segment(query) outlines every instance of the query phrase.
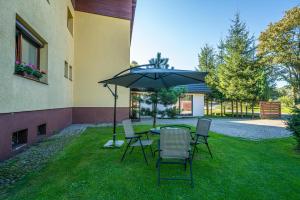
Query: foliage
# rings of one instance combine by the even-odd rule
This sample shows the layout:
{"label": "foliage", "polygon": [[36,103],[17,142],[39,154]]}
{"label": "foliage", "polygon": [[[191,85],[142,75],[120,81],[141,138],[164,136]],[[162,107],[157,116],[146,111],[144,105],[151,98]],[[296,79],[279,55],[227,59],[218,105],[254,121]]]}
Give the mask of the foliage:
{"label": "foliage", "polygon": [[261,94],[264,87],[263,83],[264,77],[264,69],[257,63],[257,59],[255,56],[255,52],[254,37],[250,36],[245,23],[241,22],[239,15],[240,14],[236,14],[231,26],[229,30],[229,33],[224,43],[223,40],[221,44],[222,51],[220,56],[219,56],[222,60],[219,65],[218,70],[218,74],[219,82],[218,89],[225,95],[227,99],[234,100],[257,100]]}
{"label": "foliage", "polygon": [[28,75],[32,75],[38,79],[42,78],[46,73],[46,71],[40,70],[35,66],[34,65],[22,63],[18,61],[16,61],[15,68],[15,73],[20,75],[24,75],[25,72]]}
{"label": "foliage", "polygon": [[169,114],[173,116],[173,112],[172,114],[171,111],[169,111],[165,113],[160,112],[158,113],[157,108],[157,104],[161,104],[165,106],[168,106],[176,104],[179,98],[180,97],[184,94],[186,90],[184,88],[180,87],[175,87],[173,88],[163,88],[158,90],[154,92],[151,92],[146,95],[144,100],[146,104],[152,105],[152,110],[151,115],[154,119],[153,122],[154,120],[153,126],[155,126],[156,121],[156,117],[157,113],[162,115],[168,115],[169,117]]}
{"label": "foliage", "polygon": [[209,46],[208,44],[204,44],[206,45],[202,48],[201,49],[199,56],[198,54],[199,64],[197,70],[199,71],[206,72],[208,73],[205,79],[206,84],[210,87],[211,91],[211,95],[210,93],[209,96],[211,98],[223,99],[224,97],[224,95],[219,91],[217,87],[219,82],[217,74],[217,61],[215,53],[214,48]]}
{"label": "foliage", "polygon": [[273,24],[271,23],[266,30],[262,32],[259,38],[258,53],[264,63],[271,66],[275,74],[282,80],[284,80],[290,84],[293,88],[293,92],[295,101],[300,97],[300,37],[300,7],[295,7],[290,10],[286,12],[284,17],[279,21]]}
{"label": "foliage", "polygon": [[292,107],[294,105],[294,101],[293,98],[292,98],[289,96],[281,96],[279,99],[280,102],[286,107]]}
{"label": "foliage", "polygon": [[178,116],[179,111],[178,107],[177,109],[176,106],[172,106],[174,107],[168,108],[165,110],[166,114],[169,118],[174,118],[177,114]]}
{"label": "foliage", "polygon": [[298,143],[297,148],[297,150],[300,150],[300,109],[296,107],[294,107],[293,111],[292,116],[288,118],[287,125],[287,129],[291,131],[295,137]]}
{"label": "foliage", "polygon": [[149,64],[153,64],[154,66],[154,68],[158,68],[167,69],[170,67],[168,63],[169,59],[167,58],[163,58],[162,59],[161,54],[162,53],[158,52],[156,58],[152,58],[149,60]]}
{"label": "foliage", "polygon": [[158,91],[158,103],[161,104],[165,106],[172,105],[176,104],[178,100],[186,91],[184,88],[178,87],[174,87],[176,88],[163,88]]}
{"label": "foliage", "polygon": [[141,108],[141,111],[140,112],[142,116],[151,116],[151,112],[149,108]]}
{"label": "foliage", "polygon": [[130,64],[130,67],[135,67],[139,65],[138,62],[134,61],[133,60]]}

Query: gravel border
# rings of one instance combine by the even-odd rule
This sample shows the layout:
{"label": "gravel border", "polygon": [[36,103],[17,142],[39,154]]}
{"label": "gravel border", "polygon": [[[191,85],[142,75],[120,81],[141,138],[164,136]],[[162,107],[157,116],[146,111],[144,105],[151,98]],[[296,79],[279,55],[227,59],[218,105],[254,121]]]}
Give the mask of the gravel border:
{"label": "gravel border", "polygon": [[20,180],[26,175],[31,172],[39,170],[44,167],[47,162],[57,153],[61,151],[64,147],[67,144],[75,138],[85,131],[85,129],[90,125],[72,125],[59,132],[59,133],[44,139],[42,141],[29,146],[22,152],[11,158],[0,163],[0,196],[5,195],[8,189],[15,183]]}

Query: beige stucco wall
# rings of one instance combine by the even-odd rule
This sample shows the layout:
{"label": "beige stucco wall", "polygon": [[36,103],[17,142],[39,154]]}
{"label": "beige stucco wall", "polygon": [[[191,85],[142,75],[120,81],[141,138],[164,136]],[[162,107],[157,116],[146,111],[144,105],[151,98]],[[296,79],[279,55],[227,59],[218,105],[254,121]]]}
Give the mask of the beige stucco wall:
{"label": "beige stucco wall", "polygon": [[[46,0],[0,0],[0,113],[14,112],[34,110],[69,107],[73,106],[73,83],[64,77],[64,63],[66,59],[74,68],[74,41],[72,36],[67,29],[67,7],[69,7],[74,17],[74,10],[70,0],[51,0],[49,5]],[[16,13],[29,24],[48,44],[48,85],[43,84],[14,75],[15,51],[15,33]]]}
{"label": "beige stucco wall", "polygon": [[[76,35],[75,40],[75,72],[76,76],[74,80],[74,107],[113,107],[113,98],[108,89],[97,83],[98,81],[110,78],[117,73],[129,66],[130,60],[130,21],[126,20],[103,16],[76,11],[75,30]],[[129,107],[129,90],[124,88],[119,87],[118,107]]]}

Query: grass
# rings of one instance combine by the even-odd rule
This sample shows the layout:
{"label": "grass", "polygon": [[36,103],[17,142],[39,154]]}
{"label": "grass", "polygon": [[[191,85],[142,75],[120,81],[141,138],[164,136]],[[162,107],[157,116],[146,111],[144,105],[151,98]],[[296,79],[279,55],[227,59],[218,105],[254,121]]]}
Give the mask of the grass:
{"label": "grass", "polygon": [[[156,180],[157,176],[155,161],[148,153],[150,164],[146,165],[139,149],[137,149],[121,163],[120,158],[124,149],[102,149],[102,145],[111,137],[111,128],[89,128],[83,135],[75,139],[44,168],[40,171],[31,173],[9,190],[7,199],[25,200],[41,199],[45,200],[50,199],[151,199],[157,200],[162,199],[300,199],[300,155],[295,153],[293,149],[296,143],[293,138],[278,139],[259,141],[251,141],[219,135],[215,133],[211,133],[210,144],[215,159],[210,158],[204,146],[200,148],[200,152],[196,155],[193,165],[193,170],[195,182],[195,188],[191,189],[187,183],[178,181],[164,182],[158,188]],[[164,166],[162,174],[171,176],[175,174],[186,175],[183,167]],[[137,126],[135,130],[148,130],[150,126]]]}

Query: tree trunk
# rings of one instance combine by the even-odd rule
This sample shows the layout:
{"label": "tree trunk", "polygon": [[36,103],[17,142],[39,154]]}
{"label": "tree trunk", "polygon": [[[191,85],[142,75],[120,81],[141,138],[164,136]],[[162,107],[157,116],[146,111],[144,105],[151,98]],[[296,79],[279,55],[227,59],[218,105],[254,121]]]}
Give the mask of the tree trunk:
{"label": "tree trunk", "polygon": [[231,104],[231,109],[232,117],[234,117],[234,104],[232,99]]}
{"label": "tree trunk", "polygon": [[252,120],[254,117],[254,101],[252,101]]}
{"label": "tree trunk", "polygon": [[[156,121],[157,117],[157,102],[155,103],[153,105],[153,125],[154,129],[156,127],[156,123],[157,119]],[[156,96],[156,101],[157,101],[158,95],[157,91],[155,94]]]}
{"label": "tree trunk", "polygon": [[213,100],[211,98],[211,108],[210,106],[211,117],[213,115],[212,108],[213,104]]}
{"label": "tree trunk", "polygon": [[297,88],[298,87],[294,85],[293,87],[292,85],[293,91],[294,104],[297,105],[298,101],[298,97],[297,92],[298,94]]}
{"label": "tree trunk", "polygon": [[208,96],[206,96],[206,114],[208,117],[209,113],[209,107]]}
{"label": "tree trunk", "polygon": [[242,116],[243,118],[243,104],[241,100],[240,105],[241,118]]}
{"label": "tree trunk", "polygon": [[221,111],[220,115],[223,116],[223,104],[222,99],[220,102],[221,106],[220,104],[221,108],[220,111]]}
{"label": "tree trunk", "polygon": [[240,116],[239,115],[238,110],[238,101],[236,99],[236,117]]}
{"label": "tree trunk", "polygon": [[248,103],[246,103],[246,118],[248,115]]}
{"label": "tree trunk", "polygon": [[226,105],[224,101],[224,110],[223,113],[225,117],[226,115]]}

